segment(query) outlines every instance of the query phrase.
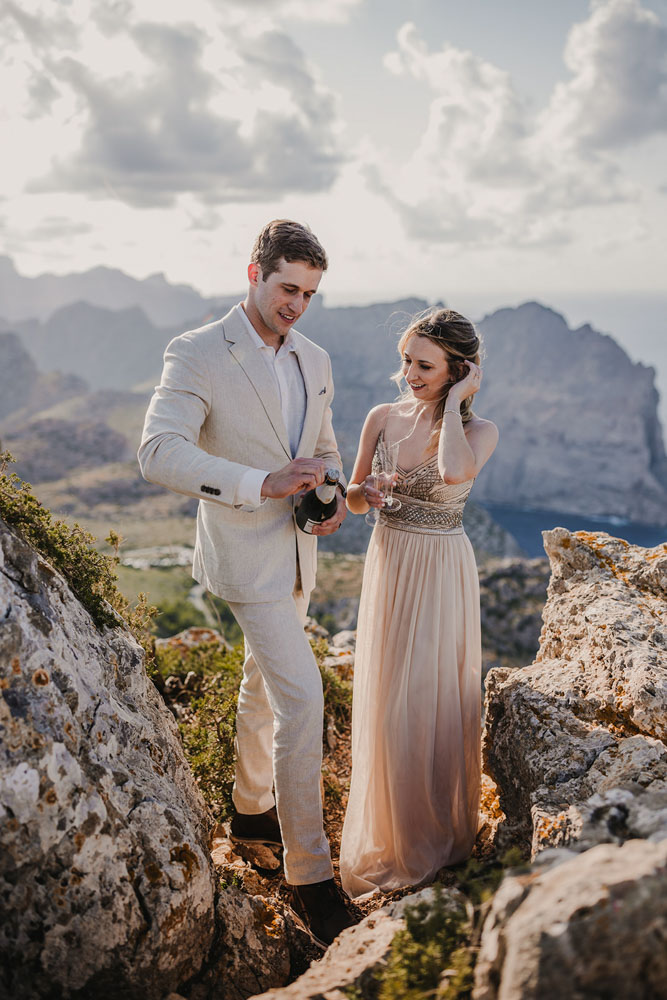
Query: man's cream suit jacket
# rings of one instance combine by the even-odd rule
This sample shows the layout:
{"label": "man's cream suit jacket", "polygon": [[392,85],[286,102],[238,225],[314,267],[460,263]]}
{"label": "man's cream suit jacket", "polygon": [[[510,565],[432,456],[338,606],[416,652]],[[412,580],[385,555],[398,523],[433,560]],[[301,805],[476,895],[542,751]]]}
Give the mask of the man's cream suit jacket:
{"label": "man's cream suit jacket", "polygon": [[[199,500],[193,577],[210,591],[229,601],[253,603],[277,600],[293,593],[297,550],[303,592],[308,593],[315,584],[317,539],[297,529],[293,516],[294,498],[268,499],[256,509],[233,505],[237,486],[248,468],[276,471],[292,460],[276,382],[234,308],[221,320],[176,337],[166,349],[161,383],[156,389],[148,409],[138,456],[144,478]],[[324,350],[293,329],[293,336],[307,394],[306,413],[296,457],[317,457],[342,470],[332,426],[333,381],[329,356]]]}

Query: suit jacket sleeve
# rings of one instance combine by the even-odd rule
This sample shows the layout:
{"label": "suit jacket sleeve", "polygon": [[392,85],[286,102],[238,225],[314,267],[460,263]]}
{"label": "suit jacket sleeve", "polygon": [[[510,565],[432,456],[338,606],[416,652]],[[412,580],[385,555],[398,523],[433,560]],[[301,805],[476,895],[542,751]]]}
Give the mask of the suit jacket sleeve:
{"label": "suit jacket sleeve", "polygon": [[249,467],[208,453],[197,444],[200,432],[211,406],[211,385],[208,368],[201,357],[197,346],[187,334],[174,339],[166,349],[161,383],[156,389],[148,408],[138,458],[143,477],[182,494],[234,507],[237,487]]}

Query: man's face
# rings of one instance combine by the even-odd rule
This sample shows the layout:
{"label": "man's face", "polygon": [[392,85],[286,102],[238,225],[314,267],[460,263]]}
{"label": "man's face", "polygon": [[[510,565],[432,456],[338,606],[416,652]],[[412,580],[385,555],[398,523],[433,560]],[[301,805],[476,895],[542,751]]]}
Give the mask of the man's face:
{"label": "man's face", "polygon": [[246,305],[246,311],[257,332],[265,339],[286,336],[292,326],[304,312],[317,290],[323,273],[321,269],[315,268],[304,262],[287,262],[281,257],[278,269],[271,273],[264,281],[259,264],[251,263],[248,268],[249,290]]}

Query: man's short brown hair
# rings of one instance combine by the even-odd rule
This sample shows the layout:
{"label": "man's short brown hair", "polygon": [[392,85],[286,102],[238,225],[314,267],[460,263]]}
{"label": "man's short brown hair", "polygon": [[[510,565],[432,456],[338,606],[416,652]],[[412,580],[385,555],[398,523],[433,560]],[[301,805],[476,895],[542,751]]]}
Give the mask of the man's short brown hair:
{"label": "man's short brown hair", "polygon": [[251,263],[257,263],[261,266],[263,280],[267,279],[270,274],[278,270],[279,263],[282,258],[287,262],[303,262],[314,268],[326,271],[328,266],[328,259],[325,251],[309,227],[291,220],[277,219],[267,224],[259,234],[254,244],[251,255]]}

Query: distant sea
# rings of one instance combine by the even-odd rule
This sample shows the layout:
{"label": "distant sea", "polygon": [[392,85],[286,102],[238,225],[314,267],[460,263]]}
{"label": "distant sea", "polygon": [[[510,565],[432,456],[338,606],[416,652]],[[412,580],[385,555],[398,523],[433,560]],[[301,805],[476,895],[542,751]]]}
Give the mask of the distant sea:
{"label": "distant sea", "polygon": [[637,545],[645,547],[653,547],[667,541],[667,527],[655,526],[636,523],[619,518],[585,517],[581,515],[534,509],[525,509],[496,504],[482,503],[484,507],[495,521],[515,538],[528,557],[545,556],[541,532],[559,526],[572,531],[583,530],[592,532],[603,531]]}

